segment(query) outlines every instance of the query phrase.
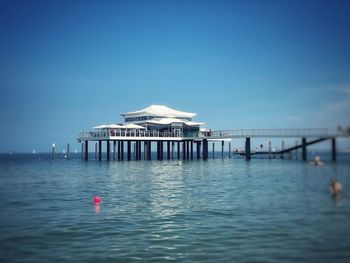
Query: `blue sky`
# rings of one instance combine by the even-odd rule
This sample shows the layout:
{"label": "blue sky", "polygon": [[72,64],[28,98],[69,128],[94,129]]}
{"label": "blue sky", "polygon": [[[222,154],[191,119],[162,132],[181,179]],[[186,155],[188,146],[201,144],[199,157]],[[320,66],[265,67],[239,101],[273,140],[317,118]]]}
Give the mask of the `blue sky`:
{"label": "blue sky", "polygon": [[196,120],[206,122],[211,129],[315,127],[334,127],[338,125],[349,125],[350,107],[350,1],[340,1],[154,1],[35,1],[0,1],[0,92],[0,118],[1,124],[0,151],[48,151],[53,142],[63,148],[66,142],[72,143],[74,148],[80,149],[76,143],[77,133],[102,123],[121,122],[120,112],[142,109],[152,104],[164,104],[179,110],[199,113]]}

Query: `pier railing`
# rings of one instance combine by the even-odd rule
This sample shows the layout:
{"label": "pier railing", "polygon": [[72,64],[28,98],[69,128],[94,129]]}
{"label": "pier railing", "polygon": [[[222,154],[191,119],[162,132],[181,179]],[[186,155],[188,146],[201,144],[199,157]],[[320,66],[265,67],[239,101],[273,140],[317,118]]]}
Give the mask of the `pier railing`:
{"label": "pier railing", "polygon": [[334,128],[305,128],[303,129],[248,129],[226,130],[218,130],[210,132],[210,136],[215,137],[235,138],[258,137],[350,137],[350,129]]}
{"label": "pier railing", "polygon": [[101,131],[103,130],[99,131],[95,131],[83,132],[79,133],[78,138],[83,139],[110,139],[113,137],[169,137],[178,138],[183,137],[184,134],[180,132],[176,131],[177,132],[162,132],[155,130],[151,131],[141,130],[118,130],[114,131],[108,130]]}

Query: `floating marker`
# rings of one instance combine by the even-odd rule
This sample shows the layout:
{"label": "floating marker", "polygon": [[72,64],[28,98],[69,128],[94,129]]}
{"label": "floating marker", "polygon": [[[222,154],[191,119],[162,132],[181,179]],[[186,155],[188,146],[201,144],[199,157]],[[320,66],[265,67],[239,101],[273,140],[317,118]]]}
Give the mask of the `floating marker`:
{"label": "floating marker", "polygon": [[94,196],[93,201],[94,204],[97,205],[101,203],[101,200],[99,196]]}

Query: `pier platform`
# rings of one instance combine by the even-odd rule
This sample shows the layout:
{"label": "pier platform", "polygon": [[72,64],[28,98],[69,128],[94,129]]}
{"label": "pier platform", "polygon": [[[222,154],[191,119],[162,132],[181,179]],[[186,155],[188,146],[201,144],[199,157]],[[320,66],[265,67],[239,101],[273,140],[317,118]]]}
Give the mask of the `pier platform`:
{"label": "pier platform", "polygon": [[[350,129],[334,128],[311,128],[309,129],[247,129],[225,130],[211,130],[187,133],[178,131],[170,132],[150,131],[138,129],[116,129],[96,130],[79,133],[77,140],[82,144],[82,153],[83,159],[87,160],[88,156],[89,142],[95,142],[95,151],[100,161],[102,158],[102,142],[106,142],[106,152],[107,160],[111,160],[111,142],[113,149],[113,160],[124,160],[124,148],[126,148],[126,159],[131,161],[132,143],[135,160],[141,160],[143,155],[143,159],[150,160],[151,156],[152,143],[156,143],[157,147],[157,160],[163,160],[165,151],[167,159],[194,159],[194,143],[197,160],[198,158],[208,159],[208,141],[222,141],[222,153],[223,155],[224,140],[232,140],[242,138],[246,138],[245,151],[241,153],[250,161],[252,153],[250,145],[253,138],[301,138],[302,143],[293,147],[283,148],[278,153],[283,154],[301,148],[302,150],[302,159],[306,161],[307,151],[307,146],[326,140],[332,140],[332,159],[336,161],[336,138],[345,137],[350,137]],[[229,142],[229,152],[231,155],[231,142]],[[177,149],[175,157],[174,155],[175,143]],[[164,144],[166,144],[166,152],[164,149]],[[271,153],[271,147],[267,153]]]}

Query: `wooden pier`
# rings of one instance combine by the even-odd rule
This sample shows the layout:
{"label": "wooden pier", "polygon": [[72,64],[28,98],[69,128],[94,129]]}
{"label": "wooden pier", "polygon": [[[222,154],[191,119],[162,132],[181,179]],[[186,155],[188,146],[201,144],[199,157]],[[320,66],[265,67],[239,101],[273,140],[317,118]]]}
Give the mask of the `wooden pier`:
{"label": "wooden pier", "polygon": [[[151,152],[152,146],[156,146],[157,160],[170,159],[194,160],[194,148],[196,151],[195,159],[208,159],[208,141],[222,141],[221,146],[221,155],[224,156],[224,140],[245,139],[245,150],[242,154],[245,156],[246,160],[250,160],[252,155],[251,146],[251,139],[256,138],[301,138],[301,144],[288,148],[284,148],[284,142],[281,150],[273,154],[284,154],[298,149],[302,149],[302,160],[307,161],[307,146],[327,140],[331,140],[332,156],[332,160],[336,161],[337,157],[336,152],[336,139],[342,137],[350,137],[350,129],[317,128],[319,129],[256,129],[203,131],[195,133],[169,132],[150,131],[133,129],[127,130],[111,130],[83,132],[79,134],[77,139],[79,143],[82,143],[82,155],[84,160],[88,160],[89,142],[95,142],[95,155],[100,162],[102,159],[102,144],[105,143],[106,159],[110,162],[111,152],[111,142],[113,149],[113,160],[123,161],[126,153],[126,160],[132,161],[132,149],[133,147],[134,160],[152,160]],[[271,144],[268,152],[258,152],[272,155]],[[231,156],[231,143],[229,143],[229,151]],[[176,156],[174,150],[177,147],[177,154]],[[123,151],[126,147],[126,152]]]}

